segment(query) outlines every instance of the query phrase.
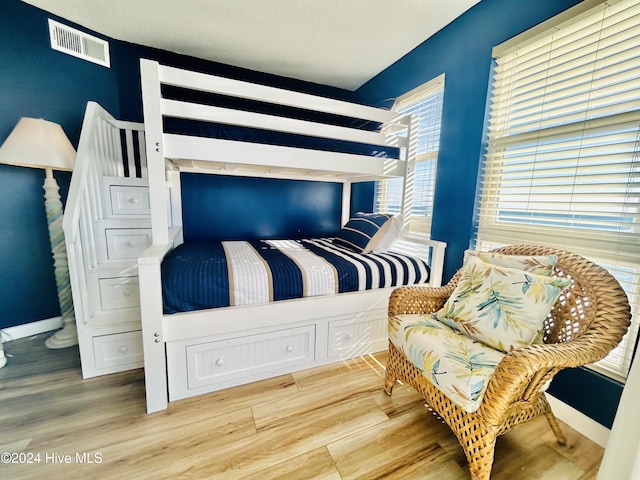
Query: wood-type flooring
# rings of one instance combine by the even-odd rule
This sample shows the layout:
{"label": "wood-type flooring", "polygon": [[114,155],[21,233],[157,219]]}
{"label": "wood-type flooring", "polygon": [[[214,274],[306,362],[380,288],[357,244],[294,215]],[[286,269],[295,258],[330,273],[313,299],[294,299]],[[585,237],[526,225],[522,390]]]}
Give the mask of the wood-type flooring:
{"label": "wood-type flooring", "polygon": [[[424,405],[419,396],[406,385],[397,385],[391,398],[382,390],[386,352],[304,371],[171,403],[166,411],[146,415],[143,370],[138,370],[82,380],[77,347],[48,351],[44,346],[45,335],[4,344],[9,364],[0,370],[0,452],[5,452],[0,463],[0,478],[13,480],[30,479],[138,479],[354,480],[359,479],[456,480],[469,478],[464,456],[453,434]],[[604,449],[562,423],[569,445],[559,446],[544,419],[538,419],[503,435],[498,441],[492,479],[595,480]]]}

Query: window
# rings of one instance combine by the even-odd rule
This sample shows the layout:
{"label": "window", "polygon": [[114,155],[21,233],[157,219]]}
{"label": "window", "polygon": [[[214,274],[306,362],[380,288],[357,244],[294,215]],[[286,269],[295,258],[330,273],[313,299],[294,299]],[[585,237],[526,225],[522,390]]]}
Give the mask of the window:
{"label": "window", "polygon": [[404,233],[413,236],[430,237],[437,162],[440,136],[440,129],[444,91],[444,74],[405,94],[397,99],[392,109],[397,112],[414,115],[416,150],[415,169],[412,176],[408,176],[406,187],[402,178],[377,181],[375,192],[375,211],[394,214],[400,213],[405,205],[410,205],[410,218],[405,220],[405,226],[408,222],[408,230]]}
{"label": "window", "polygon": [[629,369],[638,333],[640,297],[640,2],[636,0],[604,3],[571,18],[527,40],[494,49],[495,68],[489,110],[486,156],[480,173],[475,248],[482,250],[506,244],[531,243],[551,245],[581,254],[611,271],[625,288],[630,300],[634,317],[630,332],[615,351],[595,367],[616,378],[625,377]]}

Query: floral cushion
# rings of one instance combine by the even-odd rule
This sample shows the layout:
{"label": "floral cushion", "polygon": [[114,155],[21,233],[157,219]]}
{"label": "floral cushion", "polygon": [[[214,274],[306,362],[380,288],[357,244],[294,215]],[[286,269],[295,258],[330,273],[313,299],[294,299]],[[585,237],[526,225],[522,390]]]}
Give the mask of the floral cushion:
{"label": "floral cushion", "polygon": [[538,275],[521,270],[487,264],[478,258],[470,257],[462,268],[457,286],[441,310],[435,313],[434,317],[454,329],[489,346],[505,352],[531,344],[537,337],[551,308],[564,289],[571,285],[572,280],[559,277]]}
{"label": "floral cushion", "polygon": [[453,402],[468,412],[476,411],[481,403],[490,378],[505,354],[470,338],[438,321],[430,314],[405,314],[389,318],[389,337],[393,343],[421,373],[427,379]]}
{"label": "floral cushion", "polygon": [[535,255],[531,256],[523,255],[508,255],[491,252],[481,252],[466,250],[464,258],[464,264],[471,258],[477,258],[486,263],[503,267],[512,268],[525,271],[539,275],[551,276],[558,259],[556,255]]}

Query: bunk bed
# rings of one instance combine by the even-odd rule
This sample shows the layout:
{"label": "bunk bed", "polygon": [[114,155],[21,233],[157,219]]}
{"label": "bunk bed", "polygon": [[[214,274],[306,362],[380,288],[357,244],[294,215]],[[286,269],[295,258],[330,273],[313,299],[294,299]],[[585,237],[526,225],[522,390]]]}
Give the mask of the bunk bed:
{"label": "bunk bed", "polygon": [[[403,176],[406,191],[410,190],[413,170],[412,117],[342,101],[165,66],[142,59],[141,74],[152,243],[138,258],[147,409],[149,413],[167,408],[167,402],[383,350],[387,347],[386,316],[389,294],[399,283],[441,285],[445,243],[434,241],[414,241],[402,234],[389,251],[380,251],[370,243],[361,244],[350,236],[353,225],[361,221],[377,223],[373,230],[386,240],[397,217],[387,220],[371,214],[350,215],[351,183]],[[192,246],[182,236],[181,172],[335,182],[342,184],[342,230],[333,238],[305,239],[256,239]],[[169,305],[168,272],[192,260],[183,250],[193,249],[206,260],[191,263],[217,266],[230,256],[245,257],[245,264],[231,273],[223,268],[222,278],[234,283],[247,266],[269,264],[265,270],[278,271],[282,257],[297,265],[309,263],[312,270],[325,268],[324,278],[333,274],[330,287],[303,285],[313,295],[299,299],[295,293],[275,294],[274,279],[267,273],[261,300],[250,294],[243,300],[218,300],[208,303],[198,300],[187,306],[180,300]],[[340,285],[345,270],[366,271],[365,276],[348,287]],[[411,211],[410,196],[403,194],[402,219]],[[218,280],[201,281],[201,276],[195,283],[199,289],[203,283],[220,284]],[[222,251],[223,259],[211,257],[211,250]],[[320,261],[309,257],[320,252],[324,255]],[[306,283],[313,275],[302,271]],[[180,284],[188,274],[179,271]],[[271,265],[269,255],[279,256]]]}

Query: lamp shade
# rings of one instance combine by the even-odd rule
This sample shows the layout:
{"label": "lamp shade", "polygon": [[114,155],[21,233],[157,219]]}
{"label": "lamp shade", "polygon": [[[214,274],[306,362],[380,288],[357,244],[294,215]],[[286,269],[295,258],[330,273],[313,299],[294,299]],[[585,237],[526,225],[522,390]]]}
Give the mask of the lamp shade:
{"label": "lamp shade", "polygon": [[69,171],[73,170],[76,156],[75,150],[60,125],[46,120],[22,117],[0,148],[0,163],[27,167]]}

